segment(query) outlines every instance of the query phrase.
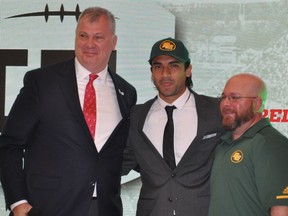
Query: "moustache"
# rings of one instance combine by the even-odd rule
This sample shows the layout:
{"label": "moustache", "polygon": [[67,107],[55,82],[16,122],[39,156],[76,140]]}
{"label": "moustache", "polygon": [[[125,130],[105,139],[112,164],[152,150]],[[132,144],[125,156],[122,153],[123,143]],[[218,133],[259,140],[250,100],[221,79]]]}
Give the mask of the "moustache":
{"label": "moustache", "polygon": [[172,79],[168,78],[163,78],[158,82],[163,83],[167,83],[167,82],[171,83],[174,81]]}
{"label": "moustache", "polygon": [[236,112],[234,110],[230,108],[225,107],[221,109],[222,116],[224,114],[232,114]]}

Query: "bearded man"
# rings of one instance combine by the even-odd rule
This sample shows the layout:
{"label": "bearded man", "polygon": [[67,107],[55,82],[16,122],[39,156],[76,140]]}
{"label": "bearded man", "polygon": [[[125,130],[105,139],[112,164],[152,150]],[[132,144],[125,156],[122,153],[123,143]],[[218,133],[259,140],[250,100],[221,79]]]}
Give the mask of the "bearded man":
{"label": "bearded man", "polygon": [[229,79],[226,84],[220,99],[220,107],[222,118],[222,124],[226,131],[216,149],[210,184],[211,184],[211,200],[209,210],[209,216],[256,216],[288,216],[288,174],[287,170],[288,158],[288,139],[278,131],[272,127],[268,119],[261,118],[267,96],[267,90],[264,81],[255,75],[244,73],[246,74],[238,74]]}

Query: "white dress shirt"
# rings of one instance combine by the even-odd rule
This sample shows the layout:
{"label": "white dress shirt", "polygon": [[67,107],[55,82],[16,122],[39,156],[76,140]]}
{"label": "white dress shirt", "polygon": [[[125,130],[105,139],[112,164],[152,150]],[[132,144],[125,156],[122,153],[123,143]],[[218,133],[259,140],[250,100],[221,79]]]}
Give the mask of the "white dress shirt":
{"label": "white dress shirt", "polygon": [[174,109],[173,113],[174,131],[174,148],[176,165],[177,165],[192,142],[196,136],[198,124],[198,120],[196,107],[194,95],[187,89],[173,104],[168,104],[158,96],[158,97],[152,105],[149,111],[144,124],[143,130],[146,135],[161,155],[163,158],[163,138],[164,130],[167,120],[167,115],[165,109],[165,105],[174,105],[178,109]]}
{"label": "white dress shirt", "polygon": [[[96,93],[96,128],[94,140],[96,147],[99,153],[111,134],[122,118],[116,94],[115,87],[106,67],[104,70],[97,74],[98,76],[93,83]],[[89,76],[90,72],[86,69],[78,62],[77,58],[75,58],[75,62],[76,74],[78,89],[79,97],[82,109],[83,110],[84,99],[85,91],[86,86],[89,80]]]}
{"label": "white dress shirt", "polygon": [[[116,95],[115,87],[106,67],[104,70],[97,74],[99,76],[94,80],[93,84],[96,94],[96,127],[94,141],[96,149],[100,152],[102,148],[117,125],[121,121],[122,117]],[[82,66],[75,57],[76,80],[77,79],[78,91],[80,102],[83,111],[84,98],[86,86],[89,80],[90,72]],[[97,182],[95,182],[94,188],[93,197],[97,197]]]}

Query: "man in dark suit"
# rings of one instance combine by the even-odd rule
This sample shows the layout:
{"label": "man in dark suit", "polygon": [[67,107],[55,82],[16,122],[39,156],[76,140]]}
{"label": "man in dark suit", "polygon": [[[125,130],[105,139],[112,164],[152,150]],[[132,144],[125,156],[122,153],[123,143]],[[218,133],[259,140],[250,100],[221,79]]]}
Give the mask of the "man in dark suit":
{"label": "man in dark suit", "polygon": [[[183,216],[206,216],[208,213],[208,208],[210,196],[209,185],[209,180],[210,174],[216,142],[223,131],[220,118],[219,105],[216,98],[212,98],[198,94],[191,90],[192,82],[191,76],[192,70],[188,51],[182,42],[178,40],[170,38],[166,38],[155,43],[152,48],[149,62],[151,66],[152,78],[155,86],[158,91],[158,96],[141,105],[137,105],[132,109],[129,135],[127,147],[124,152],[123,174],[127,174],[132,168],[140,172],[142,184],[137,207],[137,216],[170,216],[174,215]],[[173,141],[172,150],[166,147],[170,145],[166,141],[165,125],[167,121],[167,116],[165,110],[166,106],[175,106],[173,113],[174,136],[167,139]]]}
{"label": "man in dark suit", "polygon": [[[85,9],[79,18],[76,31],[75,48],[76,58],[44,68],[34,70],[27,73],[24,78],[24,85],[12,107],[0,138],[1,180],[6,200],[7,208],[12,209],[14,216],[22,216],[36,211],[40,216],[86,216],[90,215],[111,216],[122,216],[122,206],[120,195],[121,162],[128,134],[130,109],[136,102],[136,92],[135,88],[118,75],[107,68],[110,55],[116,46],[117,38],[115,34],[115,18],[108,10],[98,7]],[[89,101],[97,105],[88,113],[98,119],[90,122],[83,110],[86,105],[86,86],[91,74],[96,74],[97,79],[90,83],[90,88],[97,96]]]}

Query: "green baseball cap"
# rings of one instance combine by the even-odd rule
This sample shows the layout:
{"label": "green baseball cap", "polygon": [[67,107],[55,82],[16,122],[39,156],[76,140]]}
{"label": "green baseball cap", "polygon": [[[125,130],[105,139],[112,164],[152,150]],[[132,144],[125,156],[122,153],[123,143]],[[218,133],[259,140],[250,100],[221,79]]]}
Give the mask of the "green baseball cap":
{"label": "green baseball cap", "polygon": [[151,64],[153,59],[158,56],[163,55],[167,55],[175,58],[181,62],[185,63],[188,62],[190,63],[189,53],[182,41],[169,37],[164,39],[163,39],[156,42],[153,46],[151,50],[149,62]]}

